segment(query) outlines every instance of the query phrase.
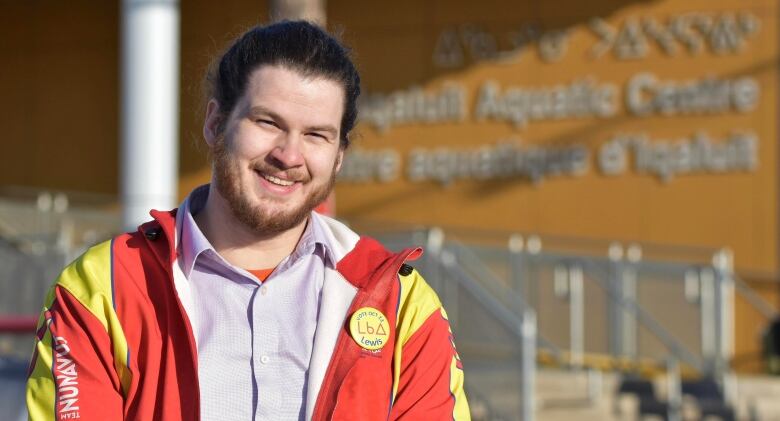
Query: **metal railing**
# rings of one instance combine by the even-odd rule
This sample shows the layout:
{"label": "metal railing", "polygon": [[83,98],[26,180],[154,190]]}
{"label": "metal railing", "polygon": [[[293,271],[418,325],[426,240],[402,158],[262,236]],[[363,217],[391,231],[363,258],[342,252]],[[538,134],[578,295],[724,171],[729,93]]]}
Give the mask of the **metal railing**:
{"label": "metal railing", "polygon": [[[520,381],[520,413],[522,419],[528,421],[533,420],[535,415],[536,355],[537,345],[540,341],[537,332],[536,314],[533,310],[525,306],[521,306],[520,314],[511,311],[499,300],[480,285],[461,268],[452,252],[448,250],[442,250],[440,254],[434,255],[434,259],[438,258],[444,271],[441,275],[456,282],[476,299],[483,307],[492,309],[493,315],[499,320],[519,339]],[[454,303],[450,295],[445,295],[444,305],[451,308],[450,304]],[[546,343],[547,347],[559,352],[554,346]],[[509,297],[514,298],[514,294],[510,293]]]}
{"label": "metal railing", "polygon": [[[670,386],[670,409],[679,411],[679,394],[675,395],[681,371],[719,378],[727,396],[731,376],[730,361],[734,352],[734,301],[737,294],[769,321],[778,313],[734,273],[732,255],[728,250],[682,249],[664,252],[662,247],[654,246],[652,259],[643,259],[641,245],[607,244],[600,254],[592,250],[544,249],[541,237],[512,235],[505,242],[485,240],[484,236],[464,239],[456,235],[445,236],[440,228],[374,234],[391,248],[413,243],[426,245],[426,257],[420,269],[447,307],[459,344],[485,343],[487,324],[463,323],[480,311],[490,314],[512,340],[503,342],[503,353],[494,348],[490,353],[483,345],[483,353],[517,359],[521,367],[519,419],[532,420],[534,415],[535,352],[528,349],[533,344],[569,368],[587,368],[587,355],[607,355],[617,362],[615,367],[637,371],[646,361],[667,375]],[[463,359],[478,358],[480,354],[470,347]],[[464,294],[472,298],[464,308]]]}
{"label": "metal railing", "polygon": [[[686,369],[721,378],[725,390],[734,349],[734,300],[737,295],[768,321],[777,317],[777,311],[735,274],[730,251],[664,247],[574,240],[473,231],[465,233],[426,228],[405,230],[398,229],[373,234],[390,248],[399,249],[415,243],[426,246],[426,256],[418,263],[420,271],[439,294],[448,311],[464,361],[504,361],[511,369],[506,376],[516,376],[518,405],[509,411],[531,421],[536,411],[535,380],[537,363],[543,356],[567,368],[580,369],[594,366],[591,355],[610,356],[615,363],[612,367],[635,370],[647,361],[675,379]],[[63,266],[90,245],[118,231],[119,214],[105,207],[71,205],[67,196],[43,192],[26,200],[0,199],[0,264],[4,269],[0,277],[0,315],[37,314],[44,293]],[[30,352],[25,343],[20,355]],[[0,351],[10,349],[0,341]]]}
{"label": "metal railing", "polygon": [[[119,214],[112,210],[107,199],[99,196],[73,195],[43,191],[15,190],[10,192],[3,190],[0,196],[0,265],[3,269],[0,273],[0,317],[4,324],[14,325],[14,321],[37,318],[46,292],[64,266],[74,259],[88,247],[113,235],[119,228]],[[0,335],[0,355],[11,355],[27,359],[32,346],[32,335]]]}

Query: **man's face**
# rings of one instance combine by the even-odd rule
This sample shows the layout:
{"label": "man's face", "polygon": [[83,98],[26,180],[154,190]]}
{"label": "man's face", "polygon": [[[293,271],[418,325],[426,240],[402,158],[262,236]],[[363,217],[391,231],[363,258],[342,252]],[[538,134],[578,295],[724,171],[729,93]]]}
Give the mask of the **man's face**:
{"label": "man's face", "polygon": [[344,153],[340,146],[340,124],[343,112],[344,90],[337,82],[320,77],[305,77],[298,72],[281,66],[264,65],[250,74],[245,92],[224,124],[223,135],[215,135],[218,120],[215,101],[209,104],[204,132],[213,152],[213,181],[217,190],[238,220],[256,233],[266,235],[282,232],[299,225],[306,219],[313,208],[326,199],[332,189]]}

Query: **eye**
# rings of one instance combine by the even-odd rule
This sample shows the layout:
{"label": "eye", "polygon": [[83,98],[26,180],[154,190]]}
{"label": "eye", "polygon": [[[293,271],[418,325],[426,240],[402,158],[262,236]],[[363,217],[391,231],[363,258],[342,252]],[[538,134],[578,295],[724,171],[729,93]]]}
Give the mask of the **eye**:
{"label": "eye", "polygon": [[328,140],[328,137],[323,134],[316,132],[309,132],[311,133],[307,133],[307,135],[319,138],[324,140]]}
{"label": "eye", "polygon": [[274,121],[265,119],[256,119],[255,122],[260,125],[265,125],[274,127],[278,127],[276,123]]}

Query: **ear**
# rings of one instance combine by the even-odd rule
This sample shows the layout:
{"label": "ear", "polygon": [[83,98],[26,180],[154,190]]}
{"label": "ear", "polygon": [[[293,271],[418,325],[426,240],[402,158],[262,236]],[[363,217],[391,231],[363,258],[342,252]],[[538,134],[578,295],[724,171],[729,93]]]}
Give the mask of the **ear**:
{"label": "ear", "polygon": [[213,147],[218,137],[218,132],[222,117],[221,118],[218,102],[213,98],[209,100],[207,105],[206,114],[203,127],[203,135],[205,140],[209,147]]}
{"label": "ear", "polygon": [[337,173],[339,172],[342,165],[345,151],[345,148],[340,147],[337,153],[335,167],[335,172]]}

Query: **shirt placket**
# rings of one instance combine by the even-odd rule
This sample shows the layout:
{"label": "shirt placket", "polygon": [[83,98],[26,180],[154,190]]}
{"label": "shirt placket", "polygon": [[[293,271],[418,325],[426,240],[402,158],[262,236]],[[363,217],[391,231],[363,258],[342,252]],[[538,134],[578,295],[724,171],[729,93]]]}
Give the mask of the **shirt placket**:
{"label": "shirt placket", "polygon": [[252,328],[252,347],[253,373],[257,387],[257,402],[254,417],[255,421],[271,420],[281,406],[283,397],[279,390],[269,387],[269,379],[275,375],[275,367],[278,367],[279,359],[279,328],[275,322],[277,315],[274,314],[273,298],[274,286],[266,283],[257,287],[251,306]]}

